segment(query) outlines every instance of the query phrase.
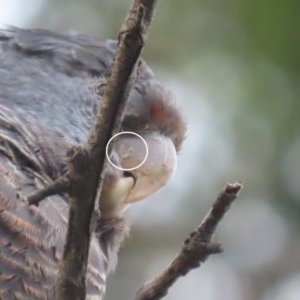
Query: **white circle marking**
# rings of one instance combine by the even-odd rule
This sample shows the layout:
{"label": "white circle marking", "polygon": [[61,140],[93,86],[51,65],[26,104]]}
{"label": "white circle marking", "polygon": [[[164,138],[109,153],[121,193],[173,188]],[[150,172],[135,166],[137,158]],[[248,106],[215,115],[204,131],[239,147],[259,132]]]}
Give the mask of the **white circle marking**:
{"label": "white circle marking", "polygon": [[[134,132],[128,131],[122,131],[124,132],[120,132],[111,137],[106,146],[106,156],[110,164],[114,166],[117,169],[124,171],[131,171],[136,169],[142,166],[145,162],[148,156],[149,152],[148,146],[147,143],[143,137],[138,134]],[[123,168],[118,166],[113,163],[109,157],[108,150],[108,148],[112,140],[116,137],[123,134],[131,134],[136,136],[141,139],[145,146],[146,150],[145,158],[143,160],[138,166],[131,168]]]}

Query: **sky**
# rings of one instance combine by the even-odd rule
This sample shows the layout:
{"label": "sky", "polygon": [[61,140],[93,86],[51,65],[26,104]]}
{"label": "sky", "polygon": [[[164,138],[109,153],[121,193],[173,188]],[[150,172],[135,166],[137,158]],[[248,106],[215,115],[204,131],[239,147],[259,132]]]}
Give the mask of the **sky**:
{"label": "sky", "polygon": [[25,0],[27,1],[21,0],[0,0],[0,8],[1,6],[0,15],[0,27],[2,28],[8,25],[20,26],[25,26],[31,18],[32,18],[36,15],[46,2],[46,0]]}

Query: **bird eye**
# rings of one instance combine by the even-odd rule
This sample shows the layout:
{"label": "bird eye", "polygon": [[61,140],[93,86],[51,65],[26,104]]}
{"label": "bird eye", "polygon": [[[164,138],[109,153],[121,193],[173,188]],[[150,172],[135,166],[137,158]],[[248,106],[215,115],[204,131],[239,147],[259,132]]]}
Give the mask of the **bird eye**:
{"label": "bird eye", "polygon": [[101,96],[102,97],[104,96],[106,85],[104,82],[99,83],[96,87],[96,91],[97,95]]}
{"label": "bird eye", "polygon": [[145,121],[142,120],[142,119],[135,116],[125,116],[122,127],[124,131],[138,131],[144,127],[145,125]]}

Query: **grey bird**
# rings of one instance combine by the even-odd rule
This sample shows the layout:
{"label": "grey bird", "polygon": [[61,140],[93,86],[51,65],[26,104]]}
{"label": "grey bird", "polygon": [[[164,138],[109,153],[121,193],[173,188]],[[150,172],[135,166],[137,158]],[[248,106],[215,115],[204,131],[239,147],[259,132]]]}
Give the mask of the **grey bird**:
{"label": "grey bird", "polygon": [[[82,145],[86,142],[89,131],[95,120],[96,113],[101,99],[101,88],[105,88],[106,77],[109,72],[117,45],[116,41],[104,40],[81,34],[61,34],[45,30],[31,29],[21,29],[12,27],[0,31],[0,299],[55,299],[56,295],[55,286],[59,263],[63,249],[68,216],[68,203],[64,194],[52,196],[41,202],[38,207],[28,205],[25,199],[39,189],[51,183],[66,171],[67,151],[73,146]],[[164,88],[144,61],[139,60],[137,80],[131,92],[121,131],[131,131],[143,137],[148,147],[148,157],[141,167],[126,172],[122,168],[131,169],[140,164],[145,157],[146,151],[145,145],[138,136],[127,134],[119,135],[111,152],[111,160],[119,169],[110,164],[106,172],[102,196],[100,200],[101,219],[92,238],[86,284],[87,288],[87,299],[101,299],[105,293],[107,274],[114,268],[119,248],[127,231],[126,223],[123,217],[123,211],[131,203],[148,197],[164,186],[176,169],[177,157],[186,133],[185,122],[170,93]]]}

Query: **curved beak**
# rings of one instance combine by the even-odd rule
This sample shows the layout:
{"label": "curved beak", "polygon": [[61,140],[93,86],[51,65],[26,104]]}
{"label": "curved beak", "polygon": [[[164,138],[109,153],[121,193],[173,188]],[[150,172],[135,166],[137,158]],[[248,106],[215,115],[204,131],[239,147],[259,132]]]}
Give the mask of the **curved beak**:
{"label": "curved beak", "polygon": [[[153,134],[143,135],[144,143],[138,136],[129,135],[121,135],[115,142],[112,153],[114,160],[123,170],[119,170],[110,164],[104,182],[102,196],[100,200],[101,212],[106,211],[121,211],[127,204],[141,200],[153,194],[167,184],[174,172],[177,165],[177,154],[175,148],[171,139],[167,137],[157,134]],[[148,152],[146,148],[147,144]]]}
{"label": "curved beak", "polygon": [[151,195],[166,185],[168,181],[175,171],[177,164],[177,157],[175,148],[171,139],[157,134],[149,135],[143,136],[148,148],[148,153],[144,144],[141,139],[137,137],[127,138],[116,143],[115,147],[118,154],[121,166],[127,169],[133,168],[141,164],[145,158],[145,161],[141,166],[127,172],[133,176],[135,180],[135,184],[125,201],[127,203],[131,203],[145,198]]}

